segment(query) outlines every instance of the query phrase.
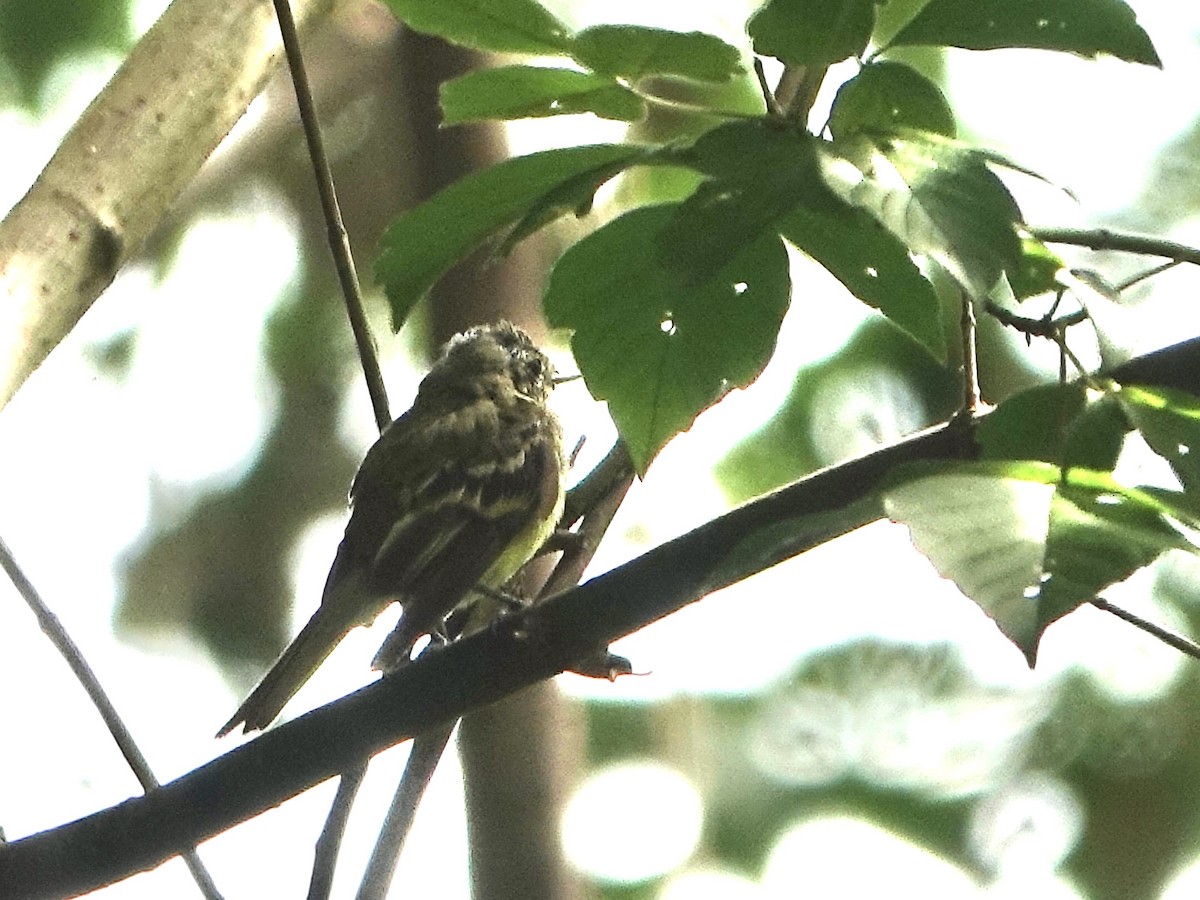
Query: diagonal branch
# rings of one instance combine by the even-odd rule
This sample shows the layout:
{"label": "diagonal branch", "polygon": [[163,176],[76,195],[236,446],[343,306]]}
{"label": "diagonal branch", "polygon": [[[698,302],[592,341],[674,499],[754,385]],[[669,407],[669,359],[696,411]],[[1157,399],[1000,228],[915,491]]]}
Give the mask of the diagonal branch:
{"label": "diagonal branch", "polygon": [[[130,768],[146,792],[158,789],[160,785],[149,764],[81,650],[57,617],[46,604],[34,585],[19,565],[5,541],[0,536],[0,565],[38,620],[39,626],[62,656],[90,698]],[[203,896],[209,900],[220,900],[221,894],[193,845],[182,852],[184,861]]]}
{"label": "diagonal branch", "polygon": [[[361,759],[564,670],[608,644],[715,591],[882,516],[876,491],[898,465],[921,460],[963,460],[975,455],[969,428],[946,424],[844,464],[820,472],[726,514],[611,571],[344,698],[275,729],[154,792],[65,825],[7,844],[0,851],[0,896],[53,897],[77,895],[142,871],[347,769]],[[1200,371],[1199,337],[1134,360],[1107,374],[1122,381],[1174,387]]]}
{"label": "diagonal branch", "polygon": [[154,792],[77,821],[6,845],[0,855],[0,896],[50,897],[78,895],[157,865],[189,846],[223,831],[351,767],[364,758],[571,667],[613,641],[716,590],[879,517],[881,512],[872,492],[897,464],[918,459],[961,459],[975,452],[965,429],[943,426],[865,457],[816,474],[792,486],[733,511],[541,605],[502,621],[500,626],[462,640],[373,685],[272,730]]}

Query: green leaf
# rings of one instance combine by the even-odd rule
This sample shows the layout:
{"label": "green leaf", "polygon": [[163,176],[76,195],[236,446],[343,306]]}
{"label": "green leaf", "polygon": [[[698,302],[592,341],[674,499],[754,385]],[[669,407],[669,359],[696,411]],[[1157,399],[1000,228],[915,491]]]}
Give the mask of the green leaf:
{"label": "green leaf", "polygon": [[903,244],[866,213],[856,208],[839,204],[821,208],[797,207],[780,221],[780,231],[784,237],[831,272],[856,297],[883,314],[924,347],[937,360],[944,361],[946,349],[938,299],[932,286],[913,262]]}
{"label": "green leaf", "polygon": [[[588,169],[558,184],[537,199],[498,244],[494,254],[499,257],[506,256],[516,244],[551,222],[572,213],[579,218],[591,212],[596,193],[602,185],[630,167],[632,161],[627,157],[621,157],[613,162]],[[650,169],[671,168],[674,155],[671,148],[644,149],[632,162]]]}
{"label": "green leaf", "polygon": [[590,112],[602,118],[633,122],[645,115],[645,104],[635,93],[606,76],[567,69],[524,66],[518,65],[476,70],[441,84],[440,97],[446,126],[488,119],[518,119]]}
{"label": "green leaf", "polygon": [[572,46],[572,54],[579,63],[598,73],[635,81],[646,76],[663,75],[708,82],[724,82],[742,70],[740,52],[714,35],[698,32],[682,33],[631,25],[602,25],[586,29],[577,35]]}
{"label": "green leaf", "polygon": [[1038,460],[1058,465],[1062,463],[1069,428],[1086,406],[1086,387],[1077,383],[1038,386],[1009,397],[979,423],[976,435],[984,459]]}
{"label": "green leaf", "polygon": [[909,526],[914,543],[942,575],[954,581],[966,595],[979,604],[1033,664],[1042,633],[1049,624],[1156,559],[1167,549],[1195,549],[1170,522],[1174,509],[1150,492],[1126,488],[1114,481],[1109,473],[1078,469],[1066,471],[1047,464],[1016,462],[954,464],[931,476],[915,476],[883,492],[884,509],[891,518]]}
{"label": "green leaf", "polygon": [[747,27],[756,54],[775,57],[790,65],[801,66],[824,66],[861,54],[869,42],[875,19],[875,0],[769,0],[749,20]]}
{"label": "green leaf", "polygon": [[1103,394],[1097,399],[1089,399],[1089,403],[1068,427],[1060,465],[1073,470],[1080,468],[1109,473],[1116,467],[1126,436],[1132,427],[1117,398],[1111,394]]}
{"label": "green leaf", "polygon": [[788,300],[789,280],[787,254],[778,238],[770,234],[749,245],[711,279],[703,283],[686,285],[662,264],[654,248],[658,235],[678,209],[674,204],[640,208],[624,214],[571,247],[554,266],[545,299],[545,313],[552,326],[570,328],[576,360],[593,396],[605,400],[638,472],[643,474],[659,450],[675,435],[689,428],[696,416],[731,390],[753,382],[770,357]]}
{"label": "green leaf", "polygon": [[1043,243],[1033,238],[1026,237],[1021,240],[1021,258],[1019,266],[1014,270],[1008,271],[1008,279],[1015,298],[1021,300],[1060,290],[1063,286],[1058,279],[1059,272],[1066,268],[1066,263]]}
{"label": "green leaf", "polygon": [[456,44],[477,49],[501,52],[547,55],[562,55],[569,52],[572,37],[568,28],[535,0],[385,0],[399,19],[416,31],[437,36]]}
{"label": "green leaf", "polygon": [[1016,228],[1021,218],[1019,208],[1005,186],[987,166],[994,156],[933,135],[907,133],[893,136],[860,134],[846,141],[835,141],[823,167],[828,185],[844,200],[868,211],[914,252],[928,255],[942,265],[975,298],[988,298],[1005,272],[1020,267],[1021,247]]}
{"label": "green leaf", "polygon": [[934,132],[953,137],[956,132],[955,118],[948,102],[937,85],[909,66],[897,62],[879,61],[863,66],[857,75],[842,84],[834,99],[830,119],[830,132],[836,138],[847,137],[860,131],[891,132],[904,128]]}
{"label": "green leaf", "polygon": [[1105,394],[1094,400],[1088,388],[1080,382],[1038,386],[1009,397],[980,423],[976,437],[985,459],[1038,460],[1064,467],[1082,467],[1099,471],[1111,471],[1115,465],[1130,425],[1113,397]]}
{"label": "green leaf", "polygon": [[[492,234],[523,216],[559,187],[586,174],[599,172],[608,177],[646,157],[646,150],[635,146],[602,144],[546,151],[512,159],[461,179],[418,206],[402,214],[384,233],[374,274],[384,288],[391,306],[394,326],[398,329],[411,309],[445,271]],[[550,219],[549,213],[543,214],[543,224]]]}
{"label": "green leaf", "polygon": [[776,231],[776,222],[798,204],[834,204],[838,201],[827,190],[816,162],[814,137],[802,131],[765,120],[729,122],[704,133],[682,158],[707,179],[679,208],[678,213],[661,234],[658,242],[666,262],[683,280],[702,281],[709,279],[746,246],[758,240],[764,233]]}
{"label": "green leaf", "polygon": [[1193,395],[1167,389],[1135,386],[1124,386],[1117,395],[1122,407],[1152,449],[1168,461],[1187,493],[1193,495],[1200,494],[1200,401]]}
{"label": "green leaf", "polygon": [[1161,62],[1149,37],[1137,23],[1133,10],[1122,0],[932,0],[891,42],[891,46],[923,44],[951,46],[979,50],[1018,47],[1063,51],[1089,57],[1104,53],[1128,61],[1161,67]]}
{"label": "green leaf", "polygon": [[[1037,606],[1038,636],[1052,622],[1096,596],[1111,585],[1124,580],[1169,549],[1192,549],[1164,519],[1159,510],[1133,495],[1101,490],[1064,487],[1057,492],[1052,503],[1043,576],[1034,597]],[[1035,643],[1026,653],[1031,656],[1037,648]]]}
{"label": "green leaf", "polygon": [[995,621],[1000,630],[1030,658],[1040,635],[1037,608],[1030,595],[1041,580],[1056,469],[1028,470],[1038,477],[1019,478],[1020,470],[960,467],[954,470],[909,481],[884,492],[883,500],[886,513],[892,519],[909,527],[914,546],[928,558],[941,575],[951,580]]}

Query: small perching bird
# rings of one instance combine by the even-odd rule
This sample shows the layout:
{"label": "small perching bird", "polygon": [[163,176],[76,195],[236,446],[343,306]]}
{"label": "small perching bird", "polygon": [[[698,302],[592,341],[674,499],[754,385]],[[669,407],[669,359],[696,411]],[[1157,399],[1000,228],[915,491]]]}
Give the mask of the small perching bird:
{"label": "small perching bird", "polygon": [[546,403],[553,384],[553,366],[524,331],[506,322],[469,329],[450,340],[421,384],[412,407],[390,424],[367,453],[351,487],[352,514],[328,576],[319,608],[218,735],[223,736],[242,724],[246,732],[266,727],[345,635],[356,626],[369,624],[393,601],[403,605],[402,619],[377,653],[372,667],[387,673],[406,663],[417,639],[440,628],[444,618],[479,588],[498,589],[536,553],[553,531],[563,510],[565,465],[560,424]]}

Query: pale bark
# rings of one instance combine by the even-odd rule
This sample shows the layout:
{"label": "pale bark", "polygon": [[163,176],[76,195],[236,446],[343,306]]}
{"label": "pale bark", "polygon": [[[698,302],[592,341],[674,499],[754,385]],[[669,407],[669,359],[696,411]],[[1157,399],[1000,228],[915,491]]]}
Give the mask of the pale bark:
{"label": "pale bark", "polygon": [[[163,215],[261,90],[281,59],[281,43],[271,0],[175,0],[73,127],[32,187],[0,224],[0,409],[4,406],[113,279],[126,260],[136,253]],[[330,11],[336,0],[293,0],[296,17],[302,29]]]}

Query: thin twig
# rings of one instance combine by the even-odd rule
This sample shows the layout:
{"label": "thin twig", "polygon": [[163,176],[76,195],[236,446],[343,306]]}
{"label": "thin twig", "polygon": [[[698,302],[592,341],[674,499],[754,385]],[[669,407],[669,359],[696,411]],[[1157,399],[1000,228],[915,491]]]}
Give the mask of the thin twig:
{"label": "thin twig", "polygon": [[[48,607],[30,580],[18,564],[6,542],[0,536],[0,565],[36,617],[40,627],[65,660],[96,708],[122,754],[144,790],[147,794],[161,785],[78,646],[70,636],[60,621]],[[194,847],[183,853],[183,857],[202,895],[208,900],[221,900],[222,896]]]}
{"label": "thin twig", "polygon": [[979,410],[980,396],[977,351],[977,324],[972,300],[963,291],[960,295],[961,305],[960,328],[963,375],[963,412],[969,415],[973,415]]}
{"label": "thin twig", "polygon": [[[604,492],[593,499],[589,510],[579,526],[577,543],[566,549],[542,590],[543,599],[569,589],[579,583],[633,482],[634,470],[623,442],[619,441],[601,465],[610,462],[614,474],[606,481]],[[613,654],[606,648],[574,664],[571,671],[585,676],[612,679],[619,675],[632,673],[632,667],[628,660]]]}
{"label": "thin twig", "polygon": [[456,721],[447,725],[424,732],[415,737],[405,769],[390,806],[355,900],[380,900],[387,896],[401,851],[412,826],[419,805],[453,733]]}
{"label": "thin twig", "polygon": [[755,57],[753,64],[753,69],[768,112],[772,116],[782,118],[784,111],[777,100],[767,81],[761,58]]}
{"label": "thin twig", "polygon": [[338,853],[352,806],[367,771],[366,763],[342,773],[337,791],[325,824],[315,846],[314,861],[307,900],[326,900],[330,896]]}
{"label": "thin twig", "polygon": [[1144,280],[1151,278],[1177,267],[1183,263],[1183,260],[1176,259],[1172,259],[1151,268],[1142,272],[1131,276],[1114,285],[1117,292],[1122,292]]}
{"label": "thin twig", "polygon": [[626,449],[622,443],[618,441],[600,463],[572,489],[568,492],[564,508],[564,513],[559,525],[560,528],[568,528],[580,519],[585,513],[594,508],[601,498],[611,490],[613,484],[623,479],[634,471]]}
{"label": "thin twig", "polygon": [[1174,633],[1118,606],[1113,604],[1101,597],[1095,597],[1090,602],[1093,606],[1110,613],[1141,630],[1147,633],[1180,652],[1195,659],[1200,659],[1200,645],[1180,635]]}
{"label": "thin twig", "polygon": [[606,468],[602,492],[588,498],[589,505],[578,532],[579,540],[567,548],[541,591],[544,598],[568,589],[579,583],[584,571],[595,555],[600,541],[606,532],[632,484],[634,477],[633,467],[623,442],[618,441],[592,474]]}
{"label": "thin twig", "polygon": [[1053,339],[1061,332],[1072,326],[1087,321],[1088,317],[1087,311],[1081,308],[1056,318],[1049,315],[1037,318],[1020,316],[991,300],[987,300],[984,305],[987,312],[1005,326],[1011,327],[1028,337],[1038,337]]}
{"label": "thin twig", "polygon": [[[289,0],[274,0],[275,8],[326,225],[328,239],[377,426],[381,432],[391,421],[389,404],[374,342],[370,332],[349,240],[340,211],[328,158],[326,154],[310,85]],[[367,760],[363,760],[359,765],[342,773],[338,791],[316,846],[309,894],[310,900],[324,900],[329,894],[337,858],[352,804],[366,772]]]}
{"label": "thin twig", "polygon": [[1054,243],[1088,247],[1095,250],[1128,252],[1136,254],[1162,257],[1179,262],[1200,265],[1200,249],[1151,236],[1115,231],[1108,229],[1047,228],[1029,228],[1030,235],[1045,243]]}
{"label": "thin twig", "polygon": [[343,222],[300,47],[297,31],[288,0],[274,0],[283,42],[324,215],[326,219],[330,246],[346,305],[348,317],[355,339],[377,425],[381,431],[391,420],[385,387],[363,306],[361,291],[346,230]]}

